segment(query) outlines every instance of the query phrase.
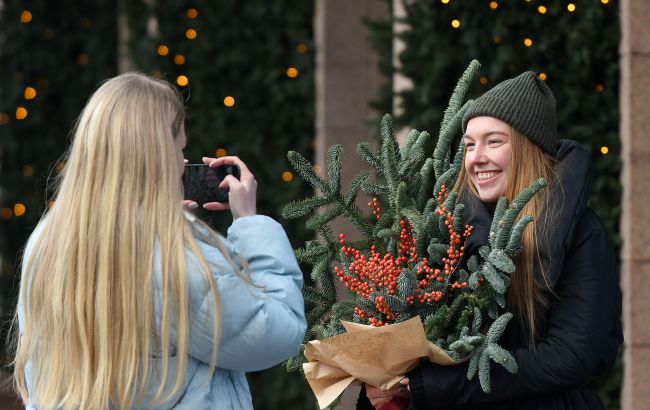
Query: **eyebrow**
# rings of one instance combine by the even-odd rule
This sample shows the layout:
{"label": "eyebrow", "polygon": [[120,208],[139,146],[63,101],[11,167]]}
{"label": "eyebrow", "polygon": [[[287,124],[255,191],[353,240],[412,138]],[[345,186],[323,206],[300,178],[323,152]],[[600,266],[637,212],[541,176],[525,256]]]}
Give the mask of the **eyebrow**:
{"label": "eyebrow", "polygon": [[[508,137],[509,137],[509,134],[506,133],[501,131],[493,130],[494,131],[489,131],[482,134],[484,136],[498,135],[502,135]],[[469,135],[464,133],[463,138],[474,138]]]}

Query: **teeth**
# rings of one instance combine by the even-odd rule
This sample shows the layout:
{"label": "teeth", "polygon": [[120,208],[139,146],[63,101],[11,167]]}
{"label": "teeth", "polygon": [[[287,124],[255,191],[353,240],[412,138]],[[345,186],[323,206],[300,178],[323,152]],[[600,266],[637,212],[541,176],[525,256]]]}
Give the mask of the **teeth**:
{"label": "teeth", "polygon": [[496,176],[501,172],[497,172],[491,171],[493,172],[481,172],[477,173],[479,181],[480,180],[486,180],[494,177]]}

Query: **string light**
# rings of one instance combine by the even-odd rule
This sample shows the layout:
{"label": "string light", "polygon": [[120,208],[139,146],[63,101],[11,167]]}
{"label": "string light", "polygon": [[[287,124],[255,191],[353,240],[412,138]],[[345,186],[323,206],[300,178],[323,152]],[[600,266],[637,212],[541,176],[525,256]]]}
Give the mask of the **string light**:
{"label": "string light", "polygon": [[460,27],[461,23],[460,20],[456,19],[455,19],[451,21],[451,26],[456,29]]}
{"label": "string light", "polygon": [[523,42],[526,47],[530,47],[534,44],[533,43],[532,39],[528,38],[525,38]]}
{"label": "string light", "polygon": [[183,75],[179,75],[176,79],[176,83],[180,86],[184,87],[188,85],[189,84],[189,80],[187,76]]}
{"label": "string light", "polygon": [[35,88],[29,86],[25,88],[24,93],[24,98],[27,100],[31,100],[35,98],[37,94],[37,92]]}
{"label": "string light", "polygon": [[597,84],[596,87],[596,91],[600,93],[604,91],[604,85],[600,84]]}
{"label": "string light", "polygon": [[15,114],[16,119],[19,120],[23,120],[28,116],[28,112],[26,108],[21,106],[17,107]]}
{"label": "string light", "polygon": [[570,12],[574,12],[576,9],[576,5],[572,3],[569,3],[567,6],[567,10]]}
{"label": "string light", "polygon": [[24,165],[22,170],[23,176],[28,177],[32,176],[34,172],[34,169],[32,165],[28,164]]}
{"label": "string light", "polygon": [[84,65],[88,64],[89,60],[88,54],[82,53],[78,56],[77,61],[77,63],[80,65]]}
{"label": "string light", "polygon": [[194,40],[197,36],[197,31],[194,29],[191,28],[186,30],[185,34],[187,39]]}
{"label": "string light", "polygon": [[293,179],[293,175],[291,172],[287,171],[286,171],[282,173],[282,180],[285,182],[289,182]]}
{"label": "string light", "polygon": [[547,79],[547,74],[543,72],[539,74],[539,78],[544,81]]}
{"label": "string light", "polygon": [[4,125],[8,124],[10,119],[9,115],[3,112],[1,113],[0,114],[0,125]]}
{"label": "string light", "polygon": [[6,220],[10,219],[13,215],[13,211],[11,208],[5,207],[2,210],[2,218]]}
{"label": "string light", "polygon": [[157,53],[161,56],[165,56],[168,55],[169,51],[169,48],[165,45],[159,45],[157,49]]}
{"label": "string light", "polygon": [[20,203],[16,203],[13,210],[16,217],[19,217],[25,214],[26,210],[26,208],[24,204]]}
{"label": "string light", "polygon": [[186,14],[189,19],[194,19],[198,17],[198,10],[194,8],[191,8],[187,10]]}
{"label": "string light", "polygon": [[228,107],[232,107],[235,105],[235,101],[234,97],[230,96],[226,96],[223,101],[225,106]]}
{"label": "string light", "polygon": [[498,3],[495,1],[490,2],[490,5],[489,5],[492,10],[493,8],[493,10],[498,8]]}
{"label": "string light", "polygon": [[303,54],[307,53],[308,49],[306,45],[303,43],[301,43],[296,46],[296,49],[299,54]]}
{"label": "string light", "polygon": [[173,57],[175,58],[173,60],[176,65],[182,65],[184,64],[186,60],[184,56],[180,54],[177,55]]}
{"label": "string light", "polygon": [[609,2],[609,0],[601,0],[601,3],[604,4],[608,4]]}
{"label": "string light", "polygon": [[291,67],[286,70],[286,74],[289,78],[293,78],[297,77],[299,73],[297,69],[293,67]]}
{"label": "string light", "polygon": [[227,156],[227,151],[225,149],[221,148],[220,148],[215,151],[215,154],[217,158]]}
{"label": "string light", "polygon": [[541,14],[546,14],[547,12],[547,7],[546,7],[542,5],[540,5],[537,10]]}
{"label": "string light", "polygon": [[33,17],[31,12],[27,10],[23,10],[20,16],[20,21],[25,24],[31,22]]}
{"label": "string light", "polygon": [[447,4],[451,1],[449,0],[441,0],[441,3],[446,5]]}
{"label": "string light", "polygon": [[486,84],[488,83],[488,78],[484,76],[481,76],[479,80],[481,84],[485,85]]}
{"label": "string light", "polygon": [[602,146],[600,150],[601,154],[605,155],[608,154],[609,150],[610,149],[606,146]]}

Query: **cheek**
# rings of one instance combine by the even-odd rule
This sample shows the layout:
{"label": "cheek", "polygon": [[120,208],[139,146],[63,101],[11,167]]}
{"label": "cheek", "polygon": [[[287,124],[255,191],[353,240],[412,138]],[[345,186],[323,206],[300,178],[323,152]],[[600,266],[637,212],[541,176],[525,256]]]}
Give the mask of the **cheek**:
{"label": "cheek", "polygon": [[465,170],[471,177],[471,167],[473,162],[472,155],[469,151],[465,154],[464,163]]}

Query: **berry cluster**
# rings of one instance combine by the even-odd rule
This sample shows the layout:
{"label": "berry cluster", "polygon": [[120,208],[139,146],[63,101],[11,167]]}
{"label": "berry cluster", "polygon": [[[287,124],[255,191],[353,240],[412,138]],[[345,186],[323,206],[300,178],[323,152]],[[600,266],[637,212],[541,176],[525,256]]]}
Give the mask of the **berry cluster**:
{"label": "berry cluster", "polygon": [[[401,227],[397,249],[397,257],[389,253],[381,255],[374,244],[369,256],[347,244],[345,234],[340,234],[339,239],[342,251],[346,258],[352,259],[346,271],[337,265],[334,269],[338,278],[348,289],[364,299],[373,300],[376,311],[374,315],[356,306],[354,311],[360,319],[367,319],[372,326],[380,326],[394,322],[401,312],[394,312],[389,306],[384,296],[372,296],[373,292],[383,292],[390,297],[396,294],[398,279],[404,269],[415,266],[419,282],[414,294],[405,296],[405,300],[409,305],[428,304],[439,302],[445,297],[445,292],[469,286],[466,282],[456,282],[450,283],[450,279],[463,255],[464,249],[462,245],[472,231],[472,226],[466,225],[463,233],[456,232],[453,227],[454,217],[443,204],[449,195],[444,185],[437,199],[438,205],[437,214],[445,218],[445,225],[448,229],[450,238],[447,254],[442,260],[444,266],[436,267],[427,258],[418,256],[416,246],[417,240],[407,219],[399,221]],[[368,205],[373,209],[373,214],[379,219],[382,214],[378,198],[374,198]]]}

